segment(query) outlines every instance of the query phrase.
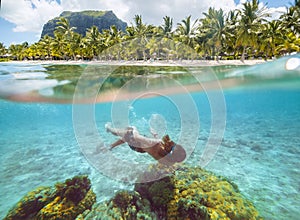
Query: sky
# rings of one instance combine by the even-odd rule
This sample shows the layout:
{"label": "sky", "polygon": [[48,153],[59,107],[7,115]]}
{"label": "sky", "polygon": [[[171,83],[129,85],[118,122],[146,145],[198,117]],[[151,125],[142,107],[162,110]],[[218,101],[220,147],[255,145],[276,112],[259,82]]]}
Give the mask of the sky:
{"label": "sky", "polygon": [[[31,44],[39,40],[43,26],[47,21],[58,16],[64,11],[99,10],[111,10],[121,19],[130,25],[133,20],[134,15],[138,14],[142,15],[143,22],[149,24],[160,25],[165,15],[172,17],[174,20],[173,24],[175,25],[190,14],[195,19],[203,16],[202,12],[206,12],[210,6],[216,9],[222,8],[225,12],[241,6],[246,0],[153,0],[149,1],[141,0],[0,0],[1,5],[0,14],[0,41],[7,47],[12,44],[22,43],[26,41]],[[285,12],[287,7],[289,7],[295,0],[260,0],[261,4],[266,4],[274,18],[278,18],[279,12]]]}

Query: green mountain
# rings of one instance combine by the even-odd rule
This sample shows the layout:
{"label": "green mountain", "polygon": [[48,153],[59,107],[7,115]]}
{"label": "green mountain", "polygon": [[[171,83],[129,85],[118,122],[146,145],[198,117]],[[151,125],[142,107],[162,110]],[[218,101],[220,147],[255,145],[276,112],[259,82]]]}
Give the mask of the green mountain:
{"label": "green mountain", "polygon": [[124,31],[127,26],[127,23],[121,20],[111,11],[88,11],[76,12],[64,11],[60,16],[53,19],[49,21],[43,26],[43,30],[41,36],[48,35],[54,37],[53,33],[57,24],[56,24],[59,20],[60,17],[64,17],[68,19],[72,27],[76,27],[75,33],[76,32],[84,36],[85,36],[86,32],[86,30],[94,25],[98,27],[99,31],[110,28],[110,26],[114,25],[119,29]]}

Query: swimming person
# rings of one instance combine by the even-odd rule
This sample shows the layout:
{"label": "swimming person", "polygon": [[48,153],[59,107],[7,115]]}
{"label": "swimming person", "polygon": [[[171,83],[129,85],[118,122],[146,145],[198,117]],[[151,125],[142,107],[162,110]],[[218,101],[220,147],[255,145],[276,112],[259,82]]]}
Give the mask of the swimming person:
{"label": "swimming person", "polygon": [[181,145],[177,144],[170,139],[168,135],[163,136],[163,138],[159,139],[157,134],[151,128],[150,130],[153,136],[153,138],[146,137],[139,134],[138,130],[134,126],[125,128],[126,129],[120,129],[112,128],[108,122],[105,126],[107,132],[109,132],[116,136],[121,137],[117,141],[110,145],[110,150],[124,143],[127,143],[131,149],[140,153],[147,153],[155,159],[161,163],[167,165],[171,165],[175,163],[182,162],[186,157],[186,153],[184,149]]}

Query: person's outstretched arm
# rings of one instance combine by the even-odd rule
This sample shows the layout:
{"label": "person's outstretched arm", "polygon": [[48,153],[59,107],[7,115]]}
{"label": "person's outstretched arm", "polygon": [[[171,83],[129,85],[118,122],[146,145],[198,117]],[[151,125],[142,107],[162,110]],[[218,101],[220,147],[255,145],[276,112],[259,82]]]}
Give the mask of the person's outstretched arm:
{"label": "person's outstretched arm", "polygon": [[125,143],[122,139],[118,139],[118,140],[110,145],[110,149],[112,149],[124,143]]}
{"label": "person's outstretched arm", "polygon": [[113,128],[111,127],[111,123],[106,123],[105,126],[106,131],[111,133],[112,134],[116,136],[118,136],[122,138],[123,138],[126,133],[127,133],[128,129],[121,129]]}

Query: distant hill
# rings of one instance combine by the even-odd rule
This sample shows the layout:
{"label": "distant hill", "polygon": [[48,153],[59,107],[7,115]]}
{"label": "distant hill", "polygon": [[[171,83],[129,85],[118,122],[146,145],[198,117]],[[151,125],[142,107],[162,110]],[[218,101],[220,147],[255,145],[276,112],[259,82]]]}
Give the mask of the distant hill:
{"label": "distant hill", "polygon": [[49,21],[43,26],[43,30],[41,36],[48,35],[54,37],[53,33],[57,24],[56,24],[59,20],[60,17],[64,17],[68,19],[72,27],[76,27],[75,33],[76,32],[84,36],[85,36],[86,32],[86,30],[94,25],[98,27],[99,31],[101,31],[104,29],[108,29],[111,27],[110,26],[114,25],[119,29],[124,31],[127,27],[127,23],[121,20],[111,11],[88,11],[76,12],[64,11],[60,16],[53,19]]}

